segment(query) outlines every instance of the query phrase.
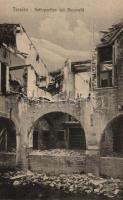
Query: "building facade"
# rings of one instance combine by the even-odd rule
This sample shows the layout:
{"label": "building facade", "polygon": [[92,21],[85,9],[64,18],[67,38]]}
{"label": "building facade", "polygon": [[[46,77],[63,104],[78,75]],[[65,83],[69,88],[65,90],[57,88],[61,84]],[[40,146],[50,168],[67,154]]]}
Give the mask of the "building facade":
{"label": "building facade", "polygon": [[[92,61],[82,61],[72,62],[69,60],[66,61],[63,71],[65,73],[58,72],[53,73],[52,75],[55,87],[55,92],[60,90],[60,94],[57,101],[44,101],[39,102],[31,100],[30,97],[42,97],[42,90],[47,93],[48,76],[45,66],[39,74],[38,67],[40,59],[38,54],[30,57],[29,51],[17,52],[18,45],[15,45],[15,38],[10,43],[8,39],[0,39],[1,43],[0,57],[1,67],[1,81],[0,88],[1,92],[0,101],[0,141],[1,151],[0,156],[1,162],[1,166],[19,166],[26,170],[28,169],[47,172],[58,173],[58,172],[67,173],[80,172],[93,173],[97,175],[105,175],[115,177],[123,177],[122,167],[123,165],[123,127],[122,123],[123,117],[123,106],[122,101],[123,85],[122,74],[123,70],[122,61],[122,43],[123,37],[122,35],[123,29],[122,23],[112,27],[109,32],[105,34],[100,43],[96,48],[96,50],[92,56]],[[56,148],[54,149],[71,149],[74,151],[79,150],[83,153],[78,158],[74,157],[52,157],[53,161],[48,168],[49,157],[38,155],[37,152]],[[12,45],[14,52],[10,49],[10,44]],[[63,87],[58,83],[63,82]],[[39,90],[41,91],[40,95],[38,95]],[[18,24],[16,27],[18,33]],[[18,38],[20,42],[21,35]],[[55,171],[51,170],[53,166]],[[80,79],[82,84],[80,87]],[[53,91],[51,87],[49,91]],[[34,59],[31,63],[32,57]]]}

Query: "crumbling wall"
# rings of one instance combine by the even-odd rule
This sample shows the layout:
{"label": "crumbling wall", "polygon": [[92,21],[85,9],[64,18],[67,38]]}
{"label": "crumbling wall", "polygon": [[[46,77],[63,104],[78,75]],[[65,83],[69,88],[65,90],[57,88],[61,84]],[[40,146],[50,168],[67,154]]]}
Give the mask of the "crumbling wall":
{"label": "crumbling wall", "polygon": [[78,94],[80,96],[78,97],[83,97],[83,98],[85,97],[86,98],[90,92],[90,72],[83,72],[75,74],[75,96],[76,98]]}
{"label": "crumbling wall", "polygon": [[83,156],[76,157],[75,155],[74,157],[70,156],[50,156],[30,154],[29,157],[29,167],[32,171],[36,171],[50,174],[54,175],[63,174],[82,173],[85,172],[85,158],[84,154]]}
{"label": "crumbling wall", "polygon": [[5,169],[3,170],[7,169],[11,170],[9,169],[15,169],[16,167],[16,154],[14,153],[0,153],[0,169]]}

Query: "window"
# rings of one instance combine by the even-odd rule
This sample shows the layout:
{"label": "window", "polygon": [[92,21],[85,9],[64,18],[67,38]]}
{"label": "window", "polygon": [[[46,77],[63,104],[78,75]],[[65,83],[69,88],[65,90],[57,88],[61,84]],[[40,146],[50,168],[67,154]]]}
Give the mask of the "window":
{"label": "window", "polygon": [[81,149],[85,150],[86,148],[86,144],[84,132],[81,128],[75,128],[71,127],[73,128],[69,128],[69,148],[72,149]]}
{"label": "window", "polygon": [[113,68],[112,57],[112,46],[105,46],[107,47],[102,47],[98,48],[98,57],[97,72],[97,77],[98,87],[112,87],[113,83],[112,85],[113,80],[112,77],[113,73],[112,72]]}
{"label": "window", "polygon": [[102,73],[101,71],[100,78],[100,86],[103,87],[111,87],[112,85],[112,71],[103,71]]}

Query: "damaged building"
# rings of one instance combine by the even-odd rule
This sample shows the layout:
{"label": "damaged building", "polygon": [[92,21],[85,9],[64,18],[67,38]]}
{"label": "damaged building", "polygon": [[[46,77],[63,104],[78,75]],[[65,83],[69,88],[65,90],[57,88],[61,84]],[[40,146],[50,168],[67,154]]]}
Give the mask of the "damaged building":
{"label": "damaged building", "polygon": [[[10,96],[19,94],[24,97],[28,98],[44,96],[47,96],[47,92],[42,88],[46,88],[49,82],[47,70],[45,64],[41,62],[39,55],[35,47],[31,41],[24,28],[19,24],[0,24],[0,96]],[[8,119],[4,118],[0,118],[0,123],[1,127],[0,134],[0,151],[11,152],[16,152],[16,129],[12,121]]]}
{"label": "damaged building", "polygon": [[[103,31],[104,35],[92,55],[92,60],[71,61],[67,59],[62,69],[55,71],[48,71],[47,66],[40,57],[35,47],[28,36],[24,28],[19,24],[1,24],[0,27],[0,92],[1,93],[0,100],[0,167],[19,167],[25,170],[39,171],[52,174],[63,173],[93,173],[97,175],[102,175],[116,177],[123,177],[122,167],[123,165],[123,147],[122,142],[123,135],[122,131],[123,127],[122,123],[123,117],[123,54],[123,48],[122,44],[123,38],[123,23],[114,25],[107,31]],[[57,154],[54,155],[52,150],[56,150]],[[64,152],[64,154],[59,156],[59,152]]]}
{"label": "damaged building", "polygon": [[[0,24],[0,41],[1,47],[0,54],[0,72],[1,78],[0,87],[1,95],[8,96],[16,95],[20,95],[27,100],[33,98],[36,102],[36,99],[40,100],[42,99],[50,101],[53,101],[53,96],[57,99],[61,98],[61,100],[72,99],[73,103],[78,93],[76,92],[80,89],[77,89],[78,84],[75,82],[77,81],[76,74],[87,71],[86,66],[80,66],[85,62],[74,62],[74,63],[69,60],[66,61],[64,67],[60,70],[48,72],[47,67],[40,58],[38,53],[36,49],[25,30],[21,24]],[[34,126],[33,137],[33,149],[49,149],[54,148],[77,149],[81,149],[85,150],[86,148],[85,134],[80,122],[70,115],[65,113],[59,112],[52,112],[42,117],[36,122]],[[5,122],[3,127],[1,127],[1,151],[10,152],[16,151],[15,138],[17,137],[13,130],[14,139],[12,139],[12,142],[9,142],[9,138],[10,134],[8,129],[6,129],[6,123],[8,123],[11,128],[11,123],[7,122],[5,117]],[[13,149],[6,147],[12,143],[14,147]],[[1,117],[1,122],[4,121]]]}
{"label": "damaged building", "polygon": [[120,112],[121,115],[120,115],[114,119],[112,121],[107,127],[104,132],[105,132],[102,139],[102,154],[104,155],[108,153],[111,154],[122,155],[123,153],[123,145],[122,141],[123,136],[122,129],[123,129],[122,122],[122,116],[123,94],[123,23],[121,22],[119,23],[114,25],[106,31],[100,31],[103,35],[101,39],[101,42],[97,45],[96,50],[93,55],[92,64],[92,79],[94,94],[99,95],[98,98],[103,98],[102,103],[105,107],[107,102],[108,104],[109,99],[104,99],[105,94],[106,95],[111,95],[111,97],[110,102],[112,107],[109,111],[109,116],[114,108],[116,113]]}
{"label": "damaged building", "polygon": [[38,53],[35,47],[31,41],[24,28],[19,24],[0,24],[0,73],[1,75],[0,90],[2,94],[11,93],[21,92],[22,93],[29,97],[40,96],[43,92],[44,91],[40,88],[43,87],[47,87],[48,83],[48,72],[44,63],[42,63]]}
{"label": "damaged building", "polygon": [[[107,87],[111,87],[118,86],[120,82],[119,77],[120,72],[122,63],[122,21],[121,23],[113,25],[112,26],[109,30],[100,32],[103,33],[103,37],[101,38],[101,42],[97,45],[96,50],[93,55],[92,62],[93,63],[92,68],[92,74],[96,73],[95,76],[97,80],[96,85],[97,88]],[[97,67],[97,71],[95,71],[95,67],[94,63],[96,63]]]}

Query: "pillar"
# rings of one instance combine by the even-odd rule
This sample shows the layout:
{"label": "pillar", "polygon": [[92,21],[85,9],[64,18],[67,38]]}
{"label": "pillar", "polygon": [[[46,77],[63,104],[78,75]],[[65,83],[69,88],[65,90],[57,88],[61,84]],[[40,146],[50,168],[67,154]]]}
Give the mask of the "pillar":
{"label": "pillar", "polygon": [[21,126],[20,139],[20,147],[21,161],[21,167],[23,170],[23,171],[27,172],[28,168],[29,168],[28,163],[29,156],[29,152],[28,137],[28,129],[24,125],[24,123],[22,128]]}
{"label": "pillar", "polygon": [[19,168],[21,161],[21,155],[20,142],[20,133],[18,133],[20,132],[16,133],[16,166],[18,166]]}
{"label": "pillar", "polygon": [[97,64],[96,71],[97,83],[97,87],[100,87],[100,59],[99,50],[98,48],[97,55]]}
{"label": "pillar", "polygon": [[65,95],[67,99],[74,99],[75,97],[75,75],[72,71],[71,66],[71,61],[68,59],[65,64],[64,69],[64,79],[63,88],[63,92]]}

